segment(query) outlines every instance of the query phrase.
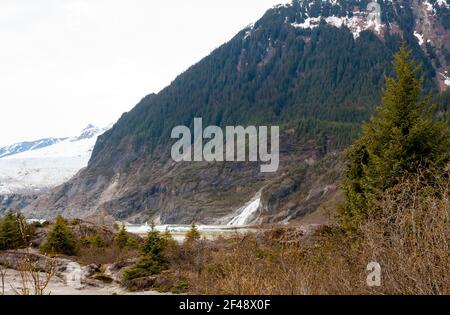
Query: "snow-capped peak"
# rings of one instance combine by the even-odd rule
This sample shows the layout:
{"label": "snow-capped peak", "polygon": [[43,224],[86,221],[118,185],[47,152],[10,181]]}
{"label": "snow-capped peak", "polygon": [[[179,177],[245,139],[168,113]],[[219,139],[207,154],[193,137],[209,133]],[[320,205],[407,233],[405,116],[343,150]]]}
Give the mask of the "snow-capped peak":
{"label": "snow-capped peak", "polygon": [[110,128],[100,128],[95,126],[91,124],[88,124],[87,127],[86,127],[82,130],[80,135],[71,139],[71,141],[77,141],[85,139],[89,139],[93,137],[95,137],[103,133]]}
{"label": "snow-capped peak", "polygon": [[[31,158],[71,156],[78,155],[83,152],[85,147],[91,150],[96,141],[97,137],[106,131],[108,128],[99,128],[90,124],[85,128],[83,129],[79,135],[73,137],[59,138],[52,142],[45,140],[46,146],[43,145],[44,141],[35,141],[29,143],[35,143],[37,144],[27,150],[24,150],[15,154],[10,154],[2,158],[7,159],[12,159]],[[21,144],[16,144],[11,147],[23,145]]]}

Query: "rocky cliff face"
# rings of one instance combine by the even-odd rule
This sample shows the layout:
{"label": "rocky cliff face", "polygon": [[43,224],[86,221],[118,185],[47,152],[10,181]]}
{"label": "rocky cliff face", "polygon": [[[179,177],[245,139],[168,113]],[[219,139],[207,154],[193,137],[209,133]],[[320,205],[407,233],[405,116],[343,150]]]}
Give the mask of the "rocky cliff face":
{"label": "rocky cliff face", "polygon": [[[391,58],[403,39],[413,51],[414,57],[423,63],[427,88],[437,91],[447,88],[450,44],[449,4],[442,0],[428,0],[381,1],[380,21],[368,22],[367,0],[294,1],[291,5],[274,7],[262,19],[245,29],[229,42],[181,75],[161,93],[147,96],[130,112],[125,114],[112,129],[99,138],[88,166],[74,178],[26,207],[24,211],[28,216],[49,218],[61,213],[69,217],[111,217],[122,220],[141,222],[152,218],[164,223],[189,223],[195,220],[202,223],[227,223],[235,212],[261,191],[261,203],[253,223],[291,221],[319,210],[322,220],[340,198],[338,187],[341,151],[357,133],[360,122],[369,116],[379,101],[379,91],[390,68]],[[272,174],[260,173],[258,163],[176,163],[170,159],[170,131],[177,125],[192,126],[193,117],[203,117],[206,125],[282,125],[280,169]]]}
{"label": "rocky cliff face", "polygon": [[26,194],[27,195],[19,194],[9,194],[7,195],[0,195],[0,216],[10,209],[18,210],[23,209],[30,205],[33,202],[39,197],[38,195]]}
{"label": "rocky cliff face", "polygon": [[89,168],[73,179],[47,195],[41,197],[24,211],[31,217],[51,218],[60,213],[68,217],[85,217],[91,218],[107,217],[139,223],[150,219],[167,224],[189,224],[194,220],[207,224],[226,224],[232,220],[234,212],[250,200],[261,189],[264,198],[254,222],[264,223],[297,218],[312,210],[336,194],[336,182],[339,176],[338,156],[332,155],[325,158],[314,142],[298,144],[305,141],[284,134],[282,142],[285,149],[281,158],[279,171],[275,174],[260,173],[258,163],[242,162],[237,163],[231,162],[216,163],[198,162],[193,163],[187,162],[177,163],[169,159],[153,155],[137,161],[129,166],[126,173],[118,173],[108,176],[100,176],[95,172],[91,173]]}

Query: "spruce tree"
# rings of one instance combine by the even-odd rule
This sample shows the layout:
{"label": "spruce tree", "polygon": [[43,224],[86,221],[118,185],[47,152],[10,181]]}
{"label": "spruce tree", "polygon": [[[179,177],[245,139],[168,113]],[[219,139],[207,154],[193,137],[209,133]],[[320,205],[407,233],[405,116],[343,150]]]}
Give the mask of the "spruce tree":
{"label": "spruce tree", "polygon": [[154,225],[152,225],[152,229],[148,234],[142,248],[143,255],[151,257],[152,259],[158,262],[165,263],[166,259],[164,256],[164,251],[166,247],[166,240],[162,237],[161,233],[154,228]]}
{"label": "spruce tree", "polygon": [[142,247],[142,255],[138,261],[132,266],[123,272],[124,280],[130,280],[147,276],[157,274],[166,269],[168,265],[168,260],[165,255],[165,251],[167,247],[167,243],[166,239],[162,236],[160,232],[156,230],[154,225],[152,222],[152,227]]}
{"label": "spruce tree", "polygon": [[118,248],[119,247],[121,250],[127,247],[129,241],[129,237],[125,229],[125,227],[126,226],[122,225],[121,229],[115,237],[114,242]]}
{"label": "spruce tree", "polygon": [[394,61],[395,77],[387,79],[381,106],[377,108],[377,113],[368,123],[363,126],[363,135],[351,147],[347,152],[345,174],[343,186],[346,197],[346,203],[340,208],[340,219],[345,228],[354,229],[374,206],[384,191],[395,186],[406,176],[424,171],[430,174],[443,171],[449,161],[450,133],[448,126],[442,121],[434,120],[433,111],[429,96],[422,97],[422,86],[423,78],[417,78],[421,68],[415,64],[410,57],[410,52],[403,46],[395,56]]}
{"label": "spruce tree", "polygon": [[41,250],[46,253],[57,254],[74,255],[76,250],[76,246],[74,237],[64,218],[59,215],[56,219],[54,225],[48,235],[46,242],[42,245]]}
{"label": "spruce tree", "polygon": [[15,249],[24,246],[28,235],[28,228],[25,222],[25,220],[20,214],[16,214],[9,210],[5,216],[0,222],[0,250]]}
{"label": "spruce tree", "polygon": [[185,237],[186,239],[186,243],[190,243],[198,240],[202,237],[201,236],[200,232],[199,232],[195,222],[192,222],[190,229],[187,233]]}
{"label": "spruce tree", "polygon": [[166,247],[171,248],[177,247],[177,242],[170,231],[168,230],[170,229],[166,229],[162,236],[166,244]]}

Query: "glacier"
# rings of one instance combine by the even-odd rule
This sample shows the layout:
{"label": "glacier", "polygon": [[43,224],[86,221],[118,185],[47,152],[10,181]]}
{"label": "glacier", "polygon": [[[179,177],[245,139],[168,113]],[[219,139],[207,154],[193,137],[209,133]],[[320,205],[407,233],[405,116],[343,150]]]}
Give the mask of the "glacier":
{"label": "glacier", "polygon": [[45,147],[37,149],[33,148],[26,151],[0,158],[0,194],[5,195],[19,193],[37,193],[57,186],[72,178],[78,171],[87,166],[98,136],[105,132],[109,128],[99,128],[89,125],[77,136],[63,139]]}

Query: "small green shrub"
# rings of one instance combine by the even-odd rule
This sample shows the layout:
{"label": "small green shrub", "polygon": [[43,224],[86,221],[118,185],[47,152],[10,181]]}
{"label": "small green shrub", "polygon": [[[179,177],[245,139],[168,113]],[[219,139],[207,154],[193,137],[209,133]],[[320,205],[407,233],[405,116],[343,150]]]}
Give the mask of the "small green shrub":
{"label": "small green shrub", "polygon": [[124,271],[123,278],[126,281],[158,274],[162,272],[167,266],[167,264],[157,261],[150,255],[147,255],[140,258],[138,262],[128,269]]}
{"label": "small green shrub", "polygon": [[188,291],[190,286],[188,281],[184,279],[179,279],[174,285],[172,289],[171,288],[172,293],[178,294],[185,293]]}
{"label": "small green shrub", "polygon": [[91,238],[90,242],[93,247],[100,249],[105,248],[107,246],[105,241],[101,235],[98,234],[92,237]]}
{"label": "small green shrub", "polygon": [[81,220],[76,218],[72,220],[71,223],[72,226],[76,226],[80,224],[81,222]]}

